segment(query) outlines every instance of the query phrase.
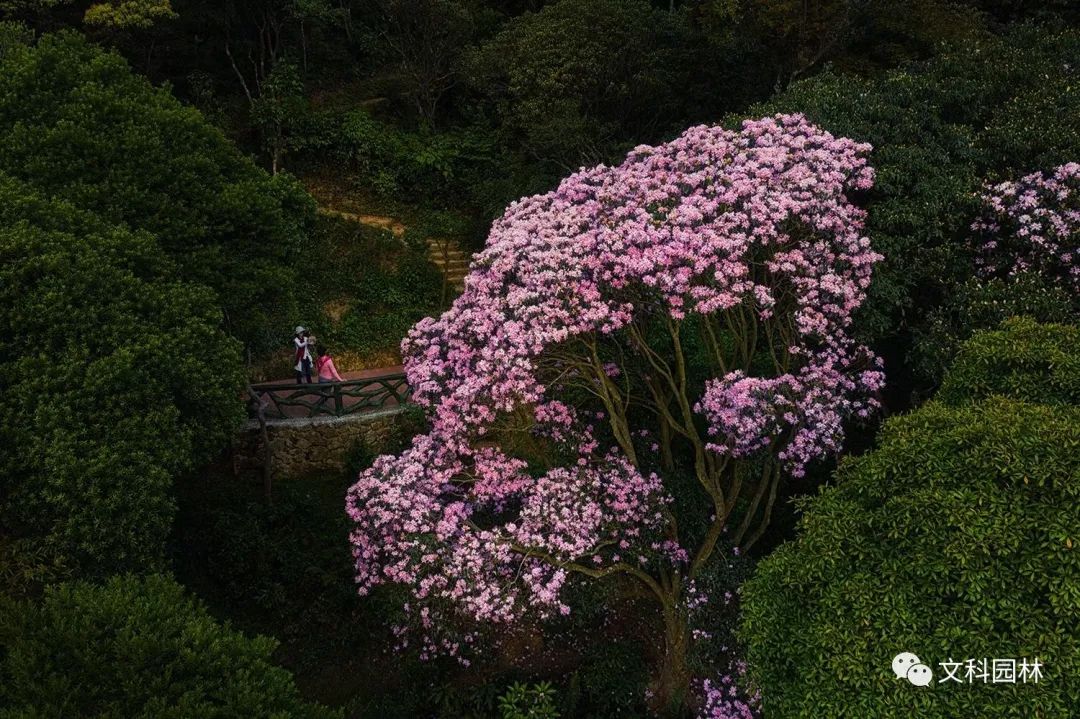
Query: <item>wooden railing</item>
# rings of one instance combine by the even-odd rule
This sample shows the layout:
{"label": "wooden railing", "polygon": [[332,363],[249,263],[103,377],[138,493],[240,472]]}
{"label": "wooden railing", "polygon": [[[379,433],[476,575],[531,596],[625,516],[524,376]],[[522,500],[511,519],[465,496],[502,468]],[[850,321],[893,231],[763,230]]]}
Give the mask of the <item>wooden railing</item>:
{"label": "wooden railing", "polygon": [[346,416],[384,408],[400,406],[409,402],[411,391],[404,374],[398,373],[341,382],[304,384],[288,383],[268,383],[251,385],[249,389],[248,414],[253,420],[261,416],[267,420],[324,416]]}

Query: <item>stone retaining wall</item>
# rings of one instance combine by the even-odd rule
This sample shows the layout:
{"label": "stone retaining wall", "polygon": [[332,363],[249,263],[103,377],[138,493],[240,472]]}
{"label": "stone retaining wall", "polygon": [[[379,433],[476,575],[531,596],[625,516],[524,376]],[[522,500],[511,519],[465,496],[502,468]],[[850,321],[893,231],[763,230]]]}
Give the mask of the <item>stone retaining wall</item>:
{"label": "stone retaining wall", "polygon": [[[339,417],[323,417],[269,421],[267,428],[271,449],[272,474],[277,478],[301,475],[318,471],[343,471],[348,452],[362,440],[374,448],[387,441],[405,415],[400,407],[380,411]],[[248,471],[261,470],[265,454],[258,421],[250,421],[233,441],[232,455],[234,472],[238,474]]]}

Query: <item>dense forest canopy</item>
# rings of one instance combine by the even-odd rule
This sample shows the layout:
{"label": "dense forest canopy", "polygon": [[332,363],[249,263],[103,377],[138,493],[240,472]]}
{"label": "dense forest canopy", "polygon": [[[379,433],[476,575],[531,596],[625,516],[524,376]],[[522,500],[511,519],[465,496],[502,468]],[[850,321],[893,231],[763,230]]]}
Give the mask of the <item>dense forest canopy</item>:
{"label": "dense forest canopy", "polygon": [[[1080,298],[1080,5],[1068,0],[0,0],[0,716],[680,717],[775,719],[809,717],[1065,716],[1078,705],[1078,336]],[[296,418],[261,427],[251,384],[294,375],[293,327],[309,329],[342,370],[406,377],[412,400],[355,417]],[[1043,659],[1051,684],[917,687],[887,666],[898,642],[929,664],[963,653]],[[334,470],[275,471],[274,450],[309,459],[331,445]],[[342,384],[304,385],[327,407]],[[253,472],[243,445],[257,434],[263,460]],[[301,426],[309,433],[299,444],[277,432]]]}

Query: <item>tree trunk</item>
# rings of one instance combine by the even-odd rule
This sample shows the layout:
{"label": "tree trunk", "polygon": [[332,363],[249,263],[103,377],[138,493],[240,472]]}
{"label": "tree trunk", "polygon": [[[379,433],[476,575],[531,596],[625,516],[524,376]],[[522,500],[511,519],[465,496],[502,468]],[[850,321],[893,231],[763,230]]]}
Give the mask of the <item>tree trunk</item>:
{"label": "tree trunk", "polygon": [[687,659],[690,646],[690,634],[685,612],[682,608],[664,607],[665,647],[658,675],[655,680],[654,709],[663,717],[681,717],[689,692],[691,675]]}

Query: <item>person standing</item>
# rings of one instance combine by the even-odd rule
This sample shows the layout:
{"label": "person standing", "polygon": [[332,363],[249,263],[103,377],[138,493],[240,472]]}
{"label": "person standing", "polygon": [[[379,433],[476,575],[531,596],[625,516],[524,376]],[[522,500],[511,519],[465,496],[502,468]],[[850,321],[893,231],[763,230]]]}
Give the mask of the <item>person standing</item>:
{"label": "person standing", "polygon": [[294,369],[297,383],[302,383],[305,378],[307,383],[312,383],[312,359],[309,340],[310,335],[306,329],[300,325],[295,328],[294,341],[295,351],[294,358],[295,362]]}
{"label": "person standing", "polygon": [[321,348],[318,353],[318,358],[316,364],[319,383],[328,383],[334,381],[340,382],[345,381],[340,375],[329,352],[326,348]]}

